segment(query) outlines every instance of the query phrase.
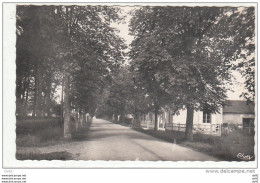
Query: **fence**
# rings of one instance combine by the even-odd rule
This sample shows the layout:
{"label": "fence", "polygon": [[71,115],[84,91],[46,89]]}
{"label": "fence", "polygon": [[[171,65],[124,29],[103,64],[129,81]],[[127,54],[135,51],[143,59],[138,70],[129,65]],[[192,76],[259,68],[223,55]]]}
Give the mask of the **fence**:
{"label": "fence", "polygon": [[146,120],[148,121],[142,121],[140,125],[142,127],[140,128],[147,129],[153,129],[154,127],[154,122],[150,120]]}
{"label": "fence", "polygon": [[[148,120],[144,121],[143,120],[140,124],[140,127],[146,130],[150,129],[154,129],[154,121]],[[165,131],[165,129],[164,125],[160,124],[159,123],[158,130],[163,131]]]}
{"label": "fence", "polygon": [[[198,133],[214,135],[220,136],[221,134],[221,124],[194,124],[193,127],[193,132],[194,134]],[[186,126],[186,124],[174,123],[166,123],[162,124],[159,124],[159,126],[158,130],[165,131],[165,130],[172,131],[180,131],[185,132]],[[150,120],[145,120],[147,121],[142,121],[140,125],[141,127],[142,128],[146,130],[150,129],[154,129],[154,122]]]}
{"label": "fence", "polygon": [[[194,124],[193,127],[193,132],[194,134],[198,133],[214,135],[219,136],[221,135],[221,124]],[[180,131],[185,132],[186,126],[186,124],[174,123],[166,123],[163,125],[159,125],[159,130],[165,131],[163,130],[174,131]],[[153,121],[143,121],[141,124],[141,128],[146,129],[152,129],[154,128],[154,124]]]}
{"label": "fence", "polygon": [[[221,135],[221,124],[193,124],[193,133],[200,133],[214,135]],[[166,123],[165,125],[165,129],[168,130],[177,131],[181,131],[185,132],[186,126],[186,124],[170,123]]]}

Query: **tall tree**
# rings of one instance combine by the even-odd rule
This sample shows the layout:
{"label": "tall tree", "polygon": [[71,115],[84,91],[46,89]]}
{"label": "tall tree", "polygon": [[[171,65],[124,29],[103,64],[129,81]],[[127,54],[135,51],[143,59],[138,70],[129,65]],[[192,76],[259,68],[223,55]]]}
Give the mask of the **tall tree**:
{"label": "tall tree", "polygon": [[[102,78],[106,75],[108,71],[114,69],[112,68],[122,62],[122,56],[123,42],[116,34],[114,29],[110,27],[110,21],[117,21],[120,19],[117,13],[120,9],[104,6],[62,6],[57,9],[58,13],[61,18],[61,25],[64,29],[64,35],[66,41],[64,49],[69,57],[65,57],[64,64],[65,77],[68,77],[64,81],[64,124],[64,137],[69,139],[69,125],[70,123],[68,110],[65,108],[69,108],[68,101],[66,98],[73,89],[68,87],[73,80],[77,82],[76,86],[85,86],[74,89],[78,95],[77,106],[85,113],[89,112],[93,113],[93,107],[89,108],[90,105],[94,106],[92,98],[102,82]],[[76,81],[72,72],[79,71],[80,75],[76,73]],[[67,52],[67,47],[70,50]]]}
{"label": "tall tree", "polygon": [[130,114],[131,113],[129,107],[131,105],[130,101],[131,93],[133,86],[131,74],[128,66],[122,66],[116,71],[112,74],[112,80],[111,85],[109,88],[110,95],[109,96],[107,102],[108,107],[111,108],[113,114],[111,115],[120,115],[120,122],[124,119],[126,114]]}
{"label": "tall tree", "polygon": [[255,98],[255,7],[240,7],[238,8],[232,8],[226,9],[226,12],[222,14],[219,18],[218,22],[213,26],[209,33],[212,38],[209,42],[214,42],[215,47],[213,48],[216,50],[224,50],[222,56],[223,58],[232,62],[232,69],[239,71],[245,80],[244,84],[246,91],[240,95],[253,102]]}
{"label": "tall tree", "polygon": [[215,36],[208,33],[211,29],[218,21],[220,17],[231,8],[209,7],[142,7],[134,12],[131,22],[131,32],[135,39],[132,44],[132,48],[131,55],[132,63],[141,76],[139,79],[147,84],[141,84],[155,96],[162,96],[162,98],[156,97],[159,102],[163,101],[164,97],[168,99],[167,103],[163,103],[163,105],[173,106],[180,109],[185,106],[187,110],[186,130],[185,134],[186,140],[193,140],[192,130],[193,126],[193,110],[201,110],[205,108],[213,112],[217,111],[225,100],[227,88],[224,86],[230,79],[230,60],[221,57],[225,50],[213,50],[214,45],[206,42]]}
{"label": "tall tree", "polygon": [[[63,81],[64,89],[64,138],[71,138],[70,119],[71,107],[79,109],[85,113],[89,112],[93,114],[95,109],[98,90],[104,85],[104,79],[111,71],[122,63],[124,46],[123,41],[117,34],[115,29],[110,26],[111,21],[120,21],[118,13],[120,9],[116,7],[102,6],[20,6],[17,11],[18,22],[17,25],[18,42],[17,53],[17,74],[22,75],[26,62],[32,71],[33,79],[29,79],[29,83],[33,83],[34,95],[31,96],[34,102],[35,113],[39,110],[39,114],[45,111],[48,113],[49,109],[47,108],[50,104],[50,96],[53,96],[53,85],[60,77],[59,82]],[[17,99],[22,98],[24,92],[22,88],[23,80],[17,79]]]}
{"label": "tall tree", "polygon": [[[32,6],[17,6],[17,57],[16,61],[17,67],[17,91],[16,89],[17,97],[17,109],[19,109],[19,103],[20,99],[19,95],[26,96],[22,98],[25,107],[24,108],[28,113],[28,108],[30,105],[33,106],[33,114],[41,117],[44,113],[44,108],[48,113],[47,104],[50,100],[50,89],[52,85],[52,77],[54,70],[56,64],[54,59],[55,57],[53,46],[54,48],[53,37],[53,31],[50,29],[55,25],[53,17],[54,13],[53,9],[44,7]],[[17,111],[19,115],[19,111]]]}

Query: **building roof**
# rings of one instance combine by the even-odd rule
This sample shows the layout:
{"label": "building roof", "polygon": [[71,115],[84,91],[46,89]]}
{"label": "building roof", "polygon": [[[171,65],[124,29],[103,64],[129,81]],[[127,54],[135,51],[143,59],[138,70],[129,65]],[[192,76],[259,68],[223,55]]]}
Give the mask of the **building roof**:
{"label": "building roof", "polygon": [[254,106],[255,106],[254,102],[252,102],[248,103],[247,101],[237,100],[228,100],[226,104],[227,105],[224,105],[223,109],[223,113],[227,113],[240,114],[255,114],[254,110]]}

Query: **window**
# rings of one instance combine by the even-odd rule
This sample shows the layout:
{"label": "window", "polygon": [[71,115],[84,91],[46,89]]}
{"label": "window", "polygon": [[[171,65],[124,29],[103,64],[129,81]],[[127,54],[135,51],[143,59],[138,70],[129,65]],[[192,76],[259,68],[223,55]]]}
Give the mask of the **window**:
{"label": "window", "polygon": [[207,111],[203,111],[203,123],[211,123],[211,113]]}
{"label": "window", "polygon": [[247,128],[254,127],[254,118],[243,118],[243,129]]}

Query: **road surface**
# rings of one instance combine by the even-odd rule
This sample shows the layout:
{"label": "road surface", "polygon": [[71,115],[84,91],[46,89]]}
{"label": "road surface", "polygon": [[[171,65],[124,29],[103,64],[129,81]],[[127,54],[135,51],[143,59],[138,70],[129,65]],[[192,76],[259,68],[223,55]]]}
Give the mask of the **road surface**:
{"label": "road surface", "polygon": [[123,160],[155,161],[219,161],[219,159],[197,151],[158,139],[149,135],[136,131],[130,128],[101,119],[93,119],[93,121],[89,131],[87,140],[83,141],[76,141],[57,145],[40,147],[19,147],[18,151],[22,153],[28,152],[39,153],[43,153],[60,152],[65,151],[71,154],[73,160],[118,160],[125,161]]}
{"label": "road surface", "polygon": [[81,160],[124,160],[157,161],[161,160],[164,161],[178,161],[182,160],[201,161],[218,161],[218,159],[214,157],[193,150],[189,148],[184,147],[171,143],[160,140],[149,135],[138,132],[128,127],[123,126],[109,122],[105,120],[99,119],[94,119],[92,124],[90,128],[88,140],[83,142],[81,148],[78,152],[76,159]]}

